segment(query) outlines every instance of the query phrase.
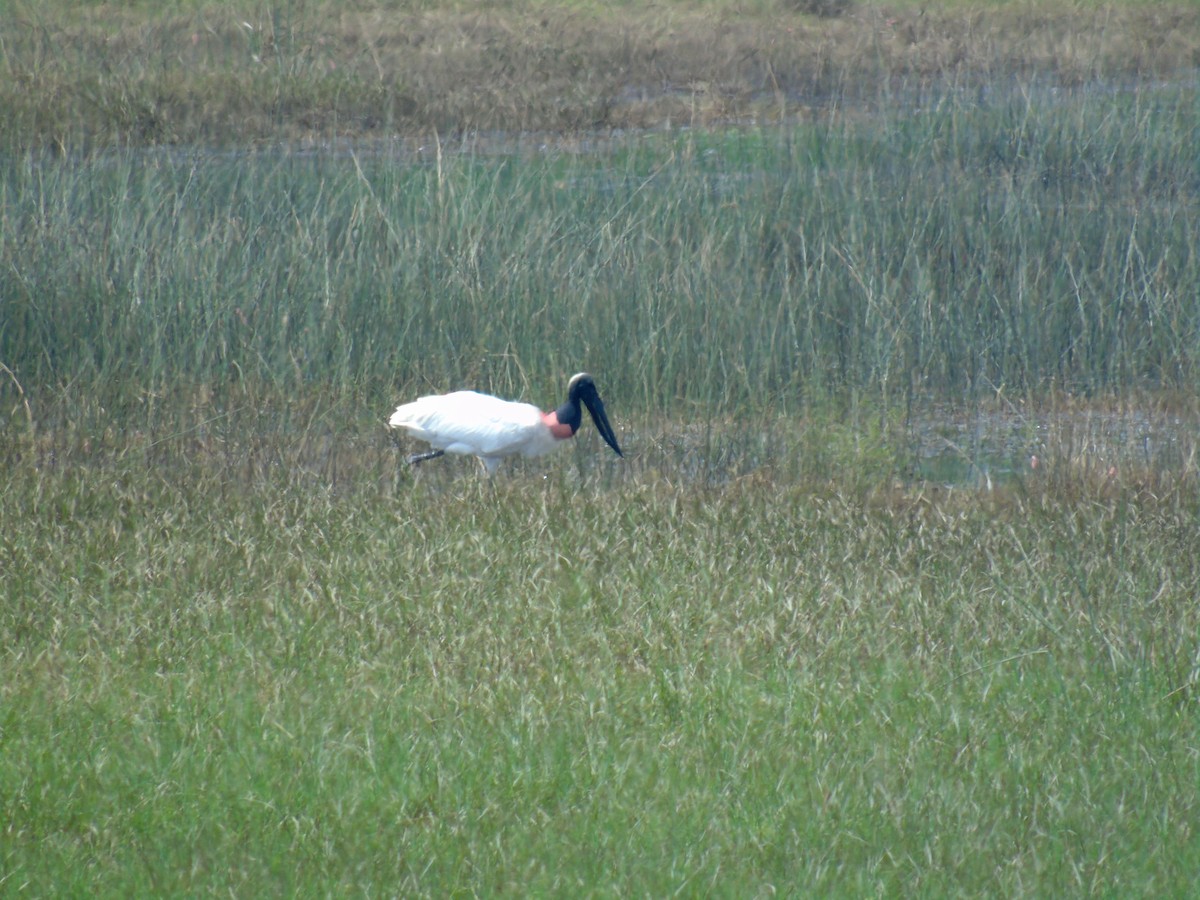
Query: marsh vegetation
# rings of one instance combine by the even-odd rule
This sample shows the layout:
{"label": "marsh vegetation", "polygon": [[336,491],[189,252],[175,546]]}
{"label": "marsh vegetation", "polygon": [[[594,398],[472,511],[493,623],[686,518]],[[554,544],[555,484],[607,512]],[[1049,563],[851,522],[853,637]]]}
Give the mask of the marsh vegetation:
{"label": "marsh vegetation", "polygon": [[[1200,660],[1200,406],[1200,124],[1195,7],[1132,3],[1047,13],[1012,4],[627,7],[521,4],[389,8],[296,3],[272,7],[18,4],[3,43],[0,226],[0,891],[40,894],[827,894],[1184,895],[1196,893]],[[382,422],[399,399],[464,386],[551,405],[575,370],[596,375],[627,459],[615,459],[588,431],[561,454],[480,480],[471,461],[411,472]]]}

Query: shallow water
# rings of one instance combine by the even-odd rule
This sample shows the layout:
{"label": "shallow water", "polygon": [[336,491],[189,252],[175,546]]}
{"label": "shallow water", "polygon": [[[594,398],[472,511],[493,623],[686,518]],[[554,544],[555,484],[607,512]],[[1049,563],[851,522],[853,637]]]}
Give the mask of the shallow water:
{"label": "shallow water", "polygon": [[1196,448],[1200,432],[1200,423],[1176,414],[1135,409],[1120,411],[1079,411],[1026,414],[1015,412],[991,412],[963,415],[946,410],[934,411],[913,421],[911,428],[914,450],[912,478],[956,486],[987,486],[1020,477],[1052,465],[1066,464],[1106,475],[1130,468],[1160,471],[1181,471],[1196,465]]}

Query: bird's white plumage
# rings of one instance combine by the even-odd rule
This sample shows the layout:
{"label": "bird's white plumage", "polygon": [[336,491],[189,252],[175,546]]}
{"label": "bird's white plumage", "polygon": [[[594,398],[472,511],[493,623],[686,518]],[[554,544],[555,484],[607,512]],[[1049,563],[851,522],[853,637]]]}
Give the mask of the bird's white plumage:
{"label": "bird's white plumage", "polygon": [[478,456],[490,473],[503,457],[511,455],[537,456],[551,451],[559,443],[545,422],[541,411],[532,404],[504,400],[472,391],[458,391],[447,394],[425,396],[397,408],[388,421],[391,427],[403,429],[412,436],[448,453]]}

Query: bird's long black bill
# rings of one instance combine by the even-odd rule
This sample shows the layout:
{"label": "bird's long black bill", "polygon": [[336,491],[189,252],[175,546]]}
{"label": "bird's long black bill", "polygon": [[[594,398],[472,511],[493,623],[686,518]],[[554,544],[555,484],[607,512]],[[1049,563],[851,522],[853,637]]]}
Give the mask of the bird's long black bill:
{"label": "bird's long black bill", "polygon": [[619,456],[624,457],[618,444],[615,433],[608,419],[602,402],[598,394],[593,391],[590,396],[586,396],[582,398],[598,430],[605,441]]}

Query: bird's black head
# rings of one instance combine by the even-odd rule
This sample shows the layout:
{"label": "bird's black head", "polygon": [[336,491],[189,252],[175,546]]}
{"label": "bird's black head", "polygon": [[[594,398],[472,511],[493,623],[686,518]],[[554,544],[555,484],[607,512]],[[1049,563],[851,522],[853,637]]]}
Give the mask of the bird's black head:
{"label": "bird's black head", "polygon": [[582,420],[581,404],[587,408],[598,430],[605,441],[619,456],[623,456],[592,377],[586,373],[578,373],[569,381],[567,401],[556,411],[557,421],[571,426],[572,432],[576,432]]}

